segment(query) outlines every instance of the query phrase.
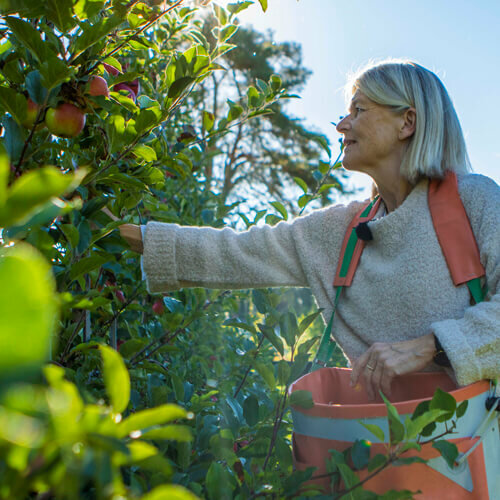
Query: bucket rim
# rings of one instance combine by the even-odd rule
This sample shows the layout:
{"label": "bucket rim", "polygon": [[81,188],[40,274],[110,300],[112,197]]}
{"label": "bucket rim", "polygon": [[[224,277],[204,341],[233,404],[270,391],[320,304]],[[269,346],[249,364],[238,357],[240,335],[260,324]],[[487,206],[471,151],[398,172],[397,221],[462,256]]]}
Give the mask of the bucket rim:
{"label": "bucket rim", "polygon": [[[387,416],[387,408],[384,402],[377,402],[336,404],[318,403],[313,400],[314,406],[308,409],[292,405],[293,410],[312,416],[331,418],[344,418],[349,419],[354,418],[358,419],[362,418],[383,417]],[[489,391],[490,385],[488,380],[481,380],[465,386],[459,387],[447,392],[454,397],[457,403],[468,400],[485,392]],[[395,402],[389,397],[388,399],[397,410],[400,415],[411,414],[421,402],[432,399],[433,393],[426,397]],[[289,396],[293,393],[297,383],[312,374],[327,371],[337,371],[350,372],[351,368],[327,367],[304,375],[295,381],[289,386],[288,391]],[[444,372],[417,372],[409,375],[429,378],[438,374],[441,376],[445,375],[450,376]]]}

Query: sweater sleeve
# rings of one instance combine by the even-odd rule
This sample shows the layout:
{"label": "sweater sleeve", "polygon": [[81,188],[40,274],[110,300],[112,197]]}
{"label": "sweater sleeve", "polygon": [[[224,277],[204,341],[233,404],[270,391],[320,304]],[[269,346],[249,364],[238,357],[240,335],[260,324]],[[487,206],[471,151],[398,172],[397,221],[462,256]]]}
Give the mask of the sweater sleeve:
{"label": "sweater sleeve", "polygon": [[314,211],[307,216],[299,217],[289,222],[283,221],[274,226],[254,226],[246,231],[238,232],[230,228],[192,227],[166,223],[149,222],[146,227],[144,242],[143,267],[149,293],[165,292],[185,287],[197,287],[233,289],[279,286],[307,286],[327,269],[330,273],[331,262],[336,262],[340,245],[348,223],[359,208],[358,201],[347,205],[338,205]]}
{"label": "sweater sleeve", "polygon": [[500,225],[498,221],[500,210],[500,187],[493,181],[480,175],[468,175],[459,180],[459,191],[480,250],[481,261],[486,271],[486,280],[488,291],[485,301],[467,308],[461,318],[436,322],[431,325],[432,330],[441,343],[453,367],[459,385],[466,385],[482,379],[495,379],[500,377]]}

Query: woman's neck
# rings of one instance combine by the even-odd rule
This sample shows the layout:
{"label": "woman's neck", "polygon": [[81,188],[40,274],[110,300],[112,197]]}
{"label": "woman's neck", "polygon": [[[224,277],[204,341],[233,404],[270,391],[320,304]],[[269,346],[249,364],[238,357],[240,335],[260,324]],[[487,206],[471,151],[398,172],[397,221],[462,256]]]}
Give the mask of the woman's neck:
{"label": "woman's neck", "polygon": [[407,180],[399,176],[399,178],[393,178],[386,181],[375,180],[378,191],[386,207],[387,212],[389,213],[393,211],[402,204],[411,191],[413,187]]}

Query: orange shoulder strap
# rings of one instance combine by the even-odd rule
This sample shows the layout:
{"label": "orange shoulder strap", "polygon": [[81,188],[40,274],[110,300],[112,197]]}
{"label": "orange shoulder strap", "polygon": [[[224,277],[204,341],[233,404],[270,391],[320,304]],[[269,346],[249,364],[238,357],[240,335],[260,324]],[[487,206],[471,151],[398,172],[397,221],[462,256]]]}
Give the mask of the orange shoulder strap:
{"label": "orange shoulder strap", "polygon": [[[479,251],[469,220],[458,192],[457,179],[454,172],[448,172],[443,180],[434,179],[429,182],[428,200],[430,212],[437,237],[449,269],[454,285],[460,285],[485,275],[485,271],[480,261]],[[380,202],[380,198],[376,203],[368,204],[353,218],[346,231],[343,242],[333,285],[335,287],[351,285],[358,264],[366,242],[358,239],[354,228],[361,222],[365,222],[371,220],[377,212]],[[352,252],[352,258],[348,258]]]}
{"label": "orange shoulder strap", "polygon": [[485,275],[485,271],[480,261],[479,249],[458,191],[457,178],[455,172],[448,172],[443,180],[434,179],[429,182],[428,200],[430,212],[437,237],[442,250],[455,287]]}
{"label": "orange shoulder strap", "polygon": [[355,227],[361,222],[366,222],[371,220],[377,212],[381,201],[380,197],[366,205],[356,215],[352,220],[347,229],[344,238],[338,263],[335,277],[333,287],[346,286],[350,286],[352,282],[354,275],[356,269],[366,242],[357,238]]}

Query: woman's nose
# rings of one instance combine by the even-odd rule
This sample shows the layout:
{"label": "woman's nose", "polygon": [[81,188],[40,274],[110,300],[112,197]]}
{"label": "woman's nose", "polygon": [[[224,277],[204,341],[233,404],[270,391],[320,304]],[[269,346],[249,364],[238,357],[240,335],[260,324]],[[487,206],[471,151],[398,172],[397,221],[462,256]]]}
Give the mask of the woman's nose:
{"label": "woman's nose", "polygon": [[350,126],[348,119],[348,116],[341,116],[340,119],[341,120],[337,123],[336,128],[337,132],[342,133],[344,133]]}

